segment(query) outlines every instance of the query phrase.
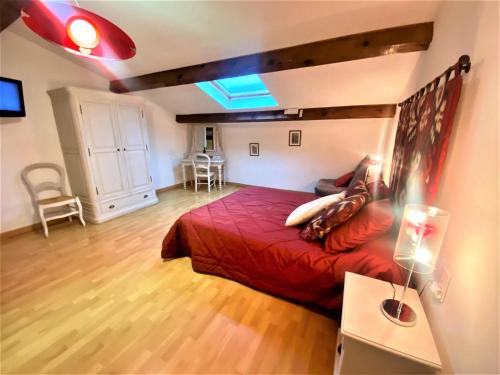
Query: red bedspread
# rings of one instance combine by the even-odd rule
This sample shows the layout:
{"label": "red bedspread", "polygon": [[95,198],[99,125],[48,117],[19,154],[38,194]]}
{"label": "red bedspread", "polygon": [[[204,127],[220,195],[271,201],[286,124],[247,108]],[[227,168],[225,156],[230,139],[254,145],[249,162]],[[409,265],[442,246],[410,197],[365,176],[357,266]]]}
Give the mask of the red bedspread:
{"label": "red bedspread", "polygon": [[342,303],[342,295],[345,271],[349,271],[401,284],[402,279],[402,271],[392,260],[393,248],[387,238],[382,238],[348,252],[332,255],[324,252],[320,243],[308,243],[299,238],[300,227],[285,227],[284,223],[287,217],[297,206],[317,198],[314,194],[293,192],[262,188],[245,188],[214,202],[186,213],[177,220],[164,239],[161,254],[165,259],[187,256],[191,257],[194,271],[222,276],[273,294],[330,308],[339,309]]}

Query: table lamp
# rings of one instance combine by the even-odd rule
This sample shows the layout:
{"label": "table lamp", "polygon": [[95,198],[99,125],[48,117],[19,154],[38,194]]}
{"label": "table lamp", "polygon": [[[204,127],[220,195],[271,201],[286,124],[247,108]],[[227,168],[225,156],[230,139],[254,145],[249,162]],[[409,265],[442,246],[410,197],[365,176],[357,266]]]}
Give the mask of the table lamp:
{"label": "table lamp", "polygon": [[412,326],[416,324],[417,316],[411,307],[404,303],[406,292],[413,272],[425,274],[431,273],[434,271],[449,219],[449,213],[438,208],[420,204],[408,204],[405,207],[393,258],[396,263],[409,271],[400,300],[391,299],[387,299],[382,302],[381,307],[382,312],[388,319],[397,324],[403,326]]}

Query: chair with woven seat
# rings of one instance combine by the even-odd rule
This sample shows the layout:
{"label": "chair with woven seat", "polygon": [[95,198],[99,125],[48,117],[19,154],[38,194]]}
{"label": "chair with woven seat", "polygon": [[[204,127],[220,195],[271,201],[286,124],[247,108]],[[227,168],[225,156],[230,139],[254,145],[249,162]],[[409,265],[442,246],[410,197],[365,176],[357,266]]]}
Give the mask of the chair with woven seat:
{"label": "chair with woven seat", "polygon": [[208,192],[210,192],[211,186],[214,185],[215,187],[215,172],[210,171],[211,165],[211,160],[208,154],[200,153],[195,153],[192,158],[192,163],[194,179],[195,190],[197,193],[199,184],[206,184],[208,187]]}
{"label": "chair with woven seat", "polygon": [[[82,206],[79,197],[68,195],[65,186],[65,171],[61,166],[51,163],[35,163],[24,168],[21,174],[22,179],[28,190],[34,206],[38,213],[41,221],[45,237],[48,237],[48,230],[47,221],[68,217],[71,222],[73,216],[77,216],[84,227],[85,223],[83,217]],[[54,170],[57,174],[56,181],[47,181],[36,183],[33,178],[30,178],[30,174],[36,170]],[[40,199],[40,194],[48,191],[57,192],[56,196]],[[62,211],[50,212],[57,208],[65,209]]]}

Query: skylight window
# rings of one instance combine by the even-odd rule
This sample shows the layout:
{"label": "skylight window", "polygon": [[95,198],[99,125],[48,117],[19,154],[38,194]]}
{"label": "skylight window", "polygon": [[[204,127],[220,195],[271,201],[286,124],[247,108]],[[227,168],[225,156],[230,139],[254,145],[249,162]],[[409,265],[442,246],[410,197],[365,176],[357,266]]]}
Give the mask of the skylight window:
{"label": "skylight window", "polygon": [[270,93],[265,84],[257,74],[231,78],[227,78],[206,82],[195,83],[198,87],[215,100],[226,109],[246,109],[268,107],[273,107],[278,105],[277,101]]}

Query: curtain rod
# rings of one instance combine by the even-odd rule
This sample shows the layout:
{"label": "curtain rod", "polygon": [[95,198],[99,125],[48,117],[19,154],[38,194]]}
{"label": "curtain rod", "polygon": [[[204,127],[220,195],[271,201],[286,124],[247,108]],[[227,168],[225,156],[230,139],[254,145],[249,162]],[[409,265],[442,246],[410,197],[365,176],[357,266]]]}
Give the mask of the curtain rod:
{"label": "curtain rod", "polygon": [[459,57],[458,62],[451,66],[433,80],[423,87],[418,91],[403,101],[398,104],[401,107],[409,103],[425,94],[425,93],[430,91],[432,87],[436,90],[439,85],[440,80],[444,75],[446,83],[450,77],[452,72],[455,72],[455,78],[463,72],[468,73],[470,69],[471,65],[470,58],[468,55],[463,55]]}

